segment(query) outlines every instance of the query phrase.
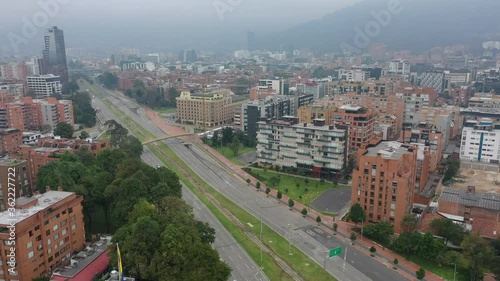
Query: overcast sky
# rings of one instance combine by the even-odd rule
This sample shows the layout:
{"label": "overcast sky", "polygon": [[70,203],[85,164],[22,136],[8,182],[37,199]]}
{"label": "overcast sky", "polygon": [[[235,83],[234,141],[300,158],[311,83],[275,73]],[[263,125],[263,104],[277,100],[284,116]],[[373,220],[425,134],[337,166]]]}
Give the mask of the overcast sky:
{"label": "overcast sky", "polygon": [[[44,12],[39,3],[58,3],[58,10],[54,16],[49,17],[47,24],[35,26],[40,27],[36,37],[28,38],[29,43],[20,46],[21,52],[40,49],[42,45],[40,39],[46,27],[56,25],[65,31],[66,47],[82,47],[89,48],[102,46],[103,48],[130,47],[138,47],[156,49],[174,49],[196,44],[220,44],[220,40],[248,30],[256,31],[257,36],[282,30],[307,21],[313,20],[360,1],[346,0],[314,0],[310,1],[294,0],[14,0],[0,0],[2,15],[0,30],[0,44],[4,52],[11,45],[7,36],[11,31],[25,38],[22,33],[24,17],[32,23],[34,16]],[[195,46],[191,47],[197,49],[203,49]],[[219,13],[215,7],[219,7]]]}

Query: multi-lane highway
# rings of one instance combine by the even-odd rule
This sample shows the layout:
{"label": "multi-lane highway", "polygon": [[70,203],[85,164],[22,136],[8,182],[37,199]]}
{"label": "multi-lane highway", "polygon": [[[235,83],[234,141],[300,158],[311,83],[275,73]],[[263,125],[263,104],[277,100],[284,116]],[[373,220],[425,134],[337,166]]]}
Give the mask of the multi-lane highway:
{"label": "multi-lane highway", "polygon": [[[213,246],[219,253],[221,257],[233,270],[229,281],[264,281],[269,280],[257,265],[210,211],[189,189],[183,186],[183,198],[187,203],[193,207],[194,214],[196,219],[204,222],[208,222],[212,228],[216,229],[216,238]],[[94,108],[98,107],[102,110],[97,114],[104,120],[109,120],[113,119],[120,123],[120,120],[98,99],[94,97],[93,102]],[[144,162],[154,167],[164,164],[145,146],[142,158]]]}
{"label": "multi-lane highway", "polygon": [[[290,239],[293,244],[318,263],[323,266],[325,251],[334,247],[341,247],[345,250],[343,255],[327,260],[326,265],[327,271],[340,280],[372,280],[376,281],[395,280],[407,280],[391,269],[353,248],[348,241],[336,236],[330,236],[322,230],[298,214],[292,213],[285,207],[276,206],[275,202],[257,193],[214,161],[195,146],[186,147],[177,138],[165,141],[174,151],[183,160],[204,180],[218,191],[256,217],[262,217],[264,223],[277,232]],[[112,103],[141,126],[156,136],[161,137],[165,135],[154,123],[145,116],[134,102],[123,97],[114,94],[101,88]],[[102,104],[101,109],[106,108]]]}

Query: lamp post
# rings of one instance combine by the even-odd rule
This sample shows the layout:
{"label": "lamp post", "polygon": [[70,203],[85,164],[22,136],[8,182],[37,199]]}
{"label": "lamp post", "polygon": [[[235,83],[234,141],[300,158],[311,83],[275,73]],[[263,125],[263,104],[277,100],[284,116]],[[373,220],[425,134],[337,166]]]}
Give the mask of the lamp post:
{"label": "lamp post", "polygon": [[269,207],[260,206],[261,211],[260,214],[260,233],[259,237],[260,241],[260,256],[261,266],[264,266],[262,265],[263,259],[263,244],[262,240],[263,228],[262,213],[264,208],[265,209],[279,207],[279,205],[275,205],[277,206],[267,206]]}
{"label": "lamp post", "polygon": [[[289,244],[288,245],[288,250],[290,256],[291,254],[291,238],[289,235],[288,240]],[[290,230],[291,224],[288,224],[288,230],[290,233]]]}
{"label": "lamp post", "polygon": [[364,226],[363,228],[364,219],[362,217],[361,220],[361,225],[362,223],[361,228],[361,243],[363,240],[363,230]]}
{"label": "lamp post", "polygon": [[454,270],[453,281],[456,281],[456,261],[454,264]]}

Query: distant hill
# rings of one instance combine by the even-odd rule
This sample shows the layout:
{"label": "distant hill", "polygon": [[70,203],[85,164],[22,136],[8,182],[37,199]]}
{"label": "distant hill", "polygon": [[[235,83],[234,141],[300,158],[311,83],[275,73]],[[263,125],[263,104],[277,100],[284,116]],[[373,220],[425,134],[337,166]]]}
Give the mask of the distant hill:
{"label": "distant hill", "polygon": [[[400,6],[392,11],[400,11],[400,14],[392,14],[390,22],[377,33],[376,25],[373,30],[375,35],[368,39],[372,42],[378,42],[385,43],[389,49],[398,50],[411,50],[417,52],[425,51],[435,46],[446,46],[454,44],[470,44],[479,49],[483,41],[500,40],[500,22],[499,18],[500,0],[369,0],[365,1],[327,15],[320,19],[299,25],[274,35],[262,41],[264,47],[277,50],[280,46],[289,46],[295,49],[306,48],[322,51],[340,51],[343,42],[355,47],[354,40],[356,35],[355,28],[362,30],[375,19],[372,13],[387,9],[388,3],[399,2]],[[362,50],[365,48],[356,48]]]}

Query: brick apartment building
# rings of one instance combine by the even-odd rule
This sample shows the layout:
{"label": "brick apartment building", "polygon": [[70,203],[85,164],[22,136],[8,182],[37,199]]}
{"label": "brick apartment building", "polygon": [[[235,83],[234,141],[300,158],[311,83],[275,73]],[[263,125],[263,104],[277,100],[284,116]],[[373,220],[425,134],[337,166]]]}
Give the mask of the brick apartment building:
{"label": "brick apartment building", "polygon": [[12,156],[15,158],[25,160],[29,162],[29,168],[31,181],[33,186],[40,167],[46,165],[51,162],[59,161],[61,155],[67,152],[74,153],[80,149],[86,149],[95,155],[101,151],[110,148],[108,141],[94,140],[90,142],[85,140],[75,139],[52,139],[38,139],[38,146],[27,146],[25,145],[21,146],[19,152]]}
{"label": "brick apartment building", "polygon": [[407,144],[418,143],[423,145],[429,147],[430,152],[429,171],[433,172],[437,171],[439,165],[443,154],[445,137],[443,132],[436,129],[432,123],[422,122],[412,127],[405,127],[401,133],[400,142],[403,142]]}
{"label": "brick apartment building", "polygon": [[[3,256],[0,268],[0,279],[7,280],[30,280],[43,274],[49,274],[57,267],[69,264],[71,255],[76,251],[83,249],[85,241],[84,223],[82,202],[83,198],[74,193],[48,190],[46,193],[29,197],[21,197],[16,200],[16,207],[13,218],[10,211],[0,212],[0,240],[7,241],[14,235],[16,263],[14,274],[10,273],[6,255],[10,254],[11,246],[6,243],[0,243],[0,250]],[[9,225],[15,224],[15,232],[11,235]]]}
{"label": "brick apartment building", "polygon": [[396,233],[400,232],[400,222],[405,215],[410,213],[412,208],[417,169],[417,148],[397,142],[381,142],[377,145],[368,147],[367,149],[358,151],[358,168],[354,170],[352,182],[352,204],[359,203],[367,214],[367,220],[371,222],[377,222],[386,221],[393,224]]}
{"label": "brick apartment building", "polygon": [[270,96],[277,95],[277,93],[271,88],[266,89],[262,89],[258,87],[254,87],[250,89],[250,97],[249,95],[250,100],[257,100],[264,99]]}
{"label": "brick apartment building", "polygon": [[19,151],[20,146],[23,144],[23,132],[17,129],[3,129],[5,130],[0,130],[0,154],[3,155],[11,155],[16,152]]}
{"label": "brick apartment building", "polygon": [[50,97],[44,100],[34,99],[30,97],[25,97],[21,100],[12,102],[0,102],[0,129],[13,128],[23,131],[28,130],[40,130],[43,125],[48,125],[53,128],[60,122],[65,122],[74,125],[74,117],[72,101],[66,100],[58,100],[54,97]]}
{"label": "brick apartment building", "polygon": [[333,119],[334,125],[340,125],[349,127],[349,135],[348,144],[349,150],[353,151],[367,147],[371,143],[374,138],[374,129],[375,117],[372,110],[358,106],[344,105],[338,109],[338,111],[333,113]]}
{"label": "brick apartment building", "polygon": [[470,186],[465,190],[449,187],[445,187],[439,199],[439,213],[456,221],[468,225],[468,228],[482,236],[494,239],[500,238],[500,223],[499,219],[500,213],[500,195],[496,193],[482,192],[476,192],[475,186]]}
{"label": "brick apartment building", "polygon": [[0,162],[0,211],[4,211],[10,208],[8,199],[13,190],[8,188],[15,188],[15,197],[30,195],[32,192],[30,181],[30,174],[28,162],[24,160],[10,159],[2,159]]}
{"label": "brick apartment building", "polygon": [[396,96],[403,99],[405,104],[404,113],[404,123],[413,123],[413,115],[418,111],[423,108],[433,107],[436,101],[437,97],[437,93],[434,88],[426,87],[414,87],[401,87],[396,90]]}

